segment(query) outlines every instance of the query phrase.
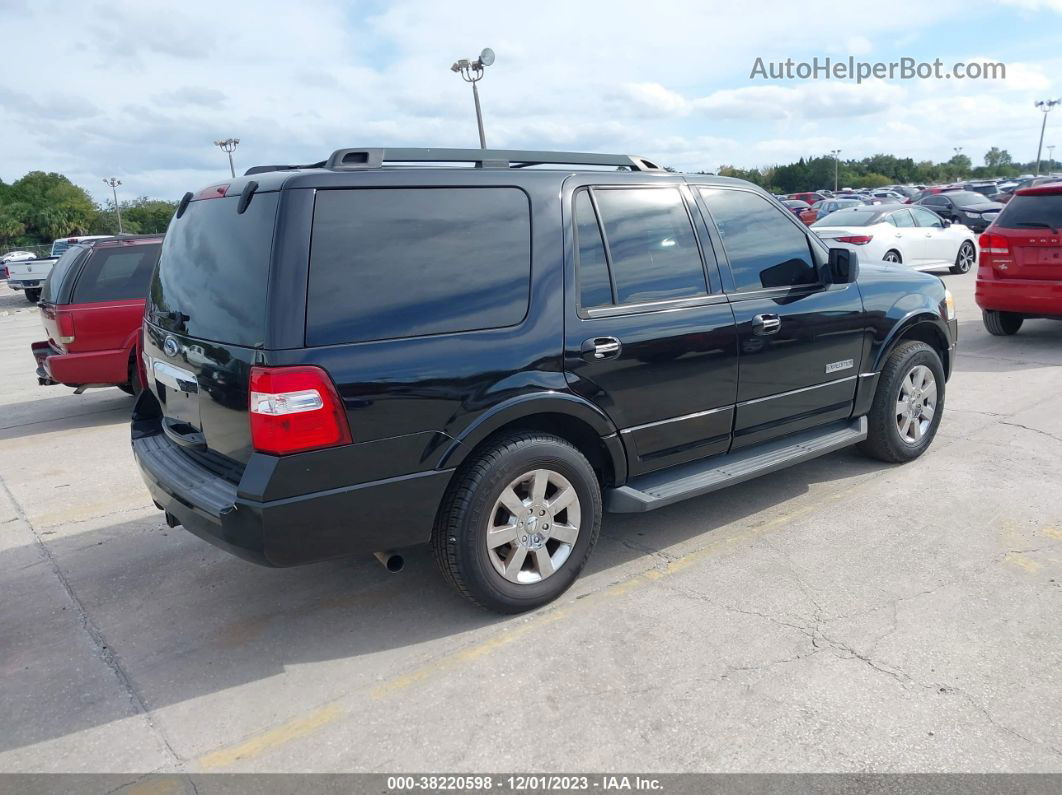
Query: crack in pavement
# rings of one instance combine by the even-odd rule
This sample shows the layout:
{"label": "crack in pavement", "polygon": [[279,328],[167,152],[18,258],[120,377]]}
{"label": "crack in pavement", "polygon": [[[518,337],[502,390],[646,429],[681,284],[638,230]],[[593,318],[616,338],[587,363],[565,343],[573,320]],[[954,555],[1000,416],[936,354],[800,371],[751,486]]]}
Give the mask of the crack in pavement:
{"label": "crack in pavement", "polygon": [[997,424],[1020,428],[1040,434],[1052,439],[1062,442],[1062,438],[1049,432],[1018,423],[1001,420]]}

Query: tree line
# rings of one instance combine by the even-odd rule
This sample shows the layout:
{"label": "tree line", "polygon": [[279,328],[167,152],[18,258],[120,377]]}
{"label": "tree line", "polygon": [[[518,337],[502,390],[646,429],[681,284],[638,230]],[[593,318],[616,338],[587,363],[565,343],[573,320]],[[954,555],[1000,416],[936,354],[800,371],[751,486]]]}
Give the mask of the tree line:
{"label": "tree line", "polygon": [[[0,252],[12,248],[49,244],[55,239],[70,235],[95,234],[116,234],[119,228],[113,201],[97,204],[86,191],[61,174],[32,171],[9,185],[0,180]],[[178,202],[139,197],[119,203],[123,230],[127,233],[160,233],[165,231]]]}
{"label": "tree line", "polygon": [[[1006,150],[993,147],[984,154],[983,165],[975,166],[967,155],[958,153],[949,160],[943,162],[921,161],[884,154],[878,154],[858,160],[840,160],[836,163],[838,187],[873,188],[894,184],[919,184],[930,185],[965,180],[1016,176],[1034,171],[1035,162],[1017,163]],[[834,187],[835,163],[833,156],[825,155],[820,157],[802,158],[794,163],[747,169],[722,164],[716,174],[748,180],[774,193],[793,193]],[[1039,173],[1044,174],[1059,170],[1062,165],[1058,160],[1042,160]]]}

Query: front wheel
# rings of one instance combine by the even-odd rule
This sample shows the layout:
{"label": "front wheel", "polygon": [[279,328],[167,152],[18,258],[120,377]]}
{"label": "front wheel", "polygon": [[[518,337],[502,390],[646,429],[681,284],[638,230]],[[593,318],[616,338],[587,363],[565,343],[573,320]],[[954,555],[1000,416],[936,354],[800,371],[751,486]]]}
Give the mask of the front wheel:
{"label": "front wheel", "polygon": [[434,557],[445,578],[465,596],[482,607],[502,613],[519,613],[551,602],[569,588],[583,568],[599,534],[602,510],[601,491],[595,472],[581,452],[565,440],[548,434],[528,432],[503,437],[459,470],[444,499],[432,538]]}
{"label": "front wheel", "polygon": [[882,371],[868,419],[868,438],[858,445],[864,453],[874,458],[891,463],[902,463],[919,457],[928,447],[935,435],[943,414],[945,391],[945,381],[942,363],[936,351],[927,344],[917,341],[901,342],[889,357]]}
{"label": "front wheel", "polygon": [[968,241],[964,241],[959,248],[954,265],[950,268],[950,272],[954,274],[964,274],[970,271],[976,259],[976,255],[974,247],[972,243]]}
{"label": "front wheel", "polygon": [[987,331],[994,336],[1009,336],[1017,333],[1023,323],[1023,318],[1020,314],[991,310],[982,310],[983,323]]}

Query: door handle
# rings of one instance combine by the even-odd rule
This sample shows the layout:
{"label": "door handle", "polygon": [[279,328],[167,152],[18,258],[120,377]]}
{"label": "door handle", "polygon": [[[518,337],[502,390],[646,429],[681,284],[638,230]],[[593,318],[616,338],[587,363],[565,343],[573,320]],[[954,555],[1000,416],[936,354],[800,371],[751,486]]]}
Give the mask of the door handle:
{"label": "door handle", "polygon": [[781,320],[779,316],[774,314],[758,314],[753,317],[752,322],[753,332],[755,335],[762,336],[776,333],[780,330]]}
{"label": "door handle", "polygon": [[584,341],[581,346],[581,356],[588,361],[599,360],[618,357],[622,348],[620,341],[614,337],[596,337]]}

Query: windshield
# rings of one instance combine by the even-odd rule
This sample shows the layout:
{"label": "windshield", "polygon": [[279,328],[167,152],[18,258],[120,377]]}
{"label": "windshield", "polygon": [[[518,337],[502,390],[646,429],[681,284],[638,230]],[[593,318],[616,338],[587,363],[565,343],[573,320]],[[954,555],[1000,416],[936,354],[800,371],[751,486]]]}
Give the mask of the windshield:
{"label": "windshield", "polygon": [[149,293],[149,315],[153,323],[168,330],[181,332],[201,339],[252,347],[265,341],[266,293],[278,196],[275,192],[257,193],[243,214],[237,214],[238,196],[191,201],[182,216],[173,218],[166,233],[158,266],[153,277]]}
{"label": "windshield", "polygon": [[89,249],[81,246],[66,244],[66,249],[54,265],[41,290],[41,302],[57,303],[62,289],[62,284],[68,275],[76,271],[75,265]]}
{"label": "windshield", "polygon": [[986,198],[982,194],[972,191],[960,191],[956,192],[950,192],[945,195],[955,204],[960,207],[978,204],[982,204],[986,202]]}
{"label": "windshield", "polygon": [[838,226],[864,226],[877,223],[880,218],[880,213],[857,208],[837,210],[811,225],[815,227]]}

